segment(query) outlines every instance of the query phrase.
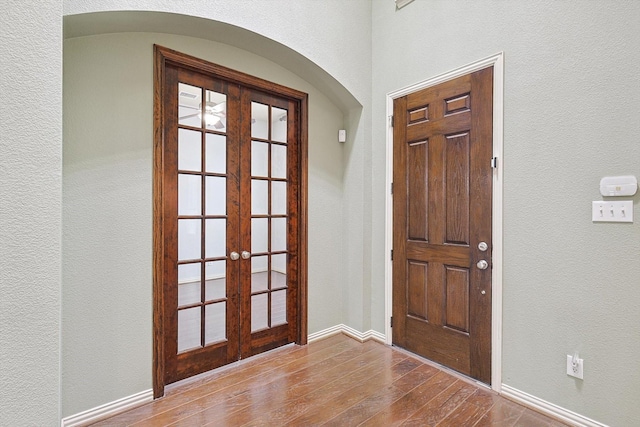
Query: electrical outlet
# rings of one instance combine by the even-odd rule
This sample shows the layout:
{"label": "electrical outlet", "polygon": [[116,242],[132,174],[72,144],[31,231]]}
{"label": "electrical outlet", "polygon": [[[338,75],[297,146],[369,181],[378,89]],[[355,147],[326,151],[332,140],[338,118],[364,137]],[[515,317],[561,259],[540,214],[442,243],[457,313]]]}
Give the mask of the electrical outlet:
{"label": "electrical outlet", "polygon": [[577,362],[574,367],[573,360],[574,356],[570,355],[567,355],[567,375],[575,377],[579,379],[583,379],[583,371],[584,363],[583,359],[576,358]]}

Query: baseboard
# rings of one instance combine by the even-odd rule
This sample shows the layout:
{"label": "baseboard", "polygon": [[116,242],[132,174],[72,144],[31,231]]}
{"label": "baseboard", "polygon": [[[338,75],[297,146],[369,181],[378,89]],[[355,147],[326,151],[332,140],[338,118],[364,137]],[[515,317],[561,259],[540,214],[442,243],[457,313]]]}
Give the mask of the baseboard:
{"label": "baseboard", "polygon": [[339,324],[334,326],[312,334],[308,335],[308,342],[312,342],[321,339],[340,333],[342,333],[361,342],[367,341],[371,339],[375,340],[384,344],[385,342],[385,335],[379,332],[372,330],[367,331],[363,333],[343,324]]}
{"label": "baseboard", "polygon": [[[85,411],[77,414],[66,417],[61,420],[61,427],[82,427],[109,417],[149,402],[153,400],[153,390],[147,390]],[[370,330],[366,332],[362,333],[354,329],[343,324],[340,324],[312,334],[308,335],[308,343],[340,333],[342,333],[361,342],[371,339],[384,343],[385,341],[385,336],[377,331]]]}
{"label": "baseboard", "polygon": [[117,414],[152,401],[153,399],[153,390],[146,390],[127,397],[122,398],[117,400],[85,411],[77,414],[66,417],[61,420],[61,427],[79,427],[88,425]]}
{"label": "baseboard", "polygon": [[502,383],[501,395],[509,399],[549,416],[577,427],[607,427],[606,425],[593,420],[571,411],[541,399]]}

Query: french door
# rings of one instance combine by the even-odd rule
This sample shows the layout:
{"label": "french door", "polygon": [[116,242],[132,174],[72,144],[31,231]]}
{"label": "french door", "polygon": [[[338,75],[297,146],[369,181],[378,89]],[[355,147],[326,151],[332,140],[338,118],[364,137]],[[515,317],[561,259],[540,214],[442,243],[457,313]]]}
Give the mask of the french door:
{"label": "french door", "polygon": [[163,48],[155,46],[155,116],[156,136],[154,176],[154,396],[163,395],[164,385],[291,342],[306,343],[306,94]]}

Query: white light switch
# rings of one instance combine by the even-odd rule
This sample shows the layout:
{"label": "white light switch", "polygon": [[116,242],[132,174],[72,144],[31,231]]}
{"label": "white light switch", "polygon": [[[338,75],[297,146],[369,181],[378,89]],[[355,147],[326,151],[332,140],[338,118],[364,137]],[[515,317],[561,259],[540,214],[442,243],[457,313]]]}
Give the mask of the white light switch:
{"label": "white light switch", "polygon": [[592,222],[633,222],[633,201],[592,201]]}

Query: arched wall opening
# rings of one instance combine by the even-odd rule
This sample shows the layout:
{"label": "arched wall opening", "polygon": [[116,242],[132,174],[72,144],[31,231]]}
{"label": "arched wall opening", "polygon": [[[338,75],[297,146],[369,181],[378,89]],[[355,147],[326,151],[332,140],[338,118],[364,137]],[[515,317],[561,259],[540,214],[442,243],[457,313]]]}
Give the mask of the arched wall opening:
{"label": "arched wall opening", "polygon": [[346,126],[360,126],[361,106],[351,93],[325,71],[292,49],[245,29],[205,19],[157,12],[101,12],[65,17],[63,104],[62,398],[62,417],[67,416],[150,389],[152,381],[152,248],[153,44],[158,44],[309,93],[309,332],[313,333],[345,322],[346,305],[334,296],[344,294],[346,262],[343,251],[345,196],[345,178],[348,174],[352,143],[341,145],[337,140],[337,131]]}

